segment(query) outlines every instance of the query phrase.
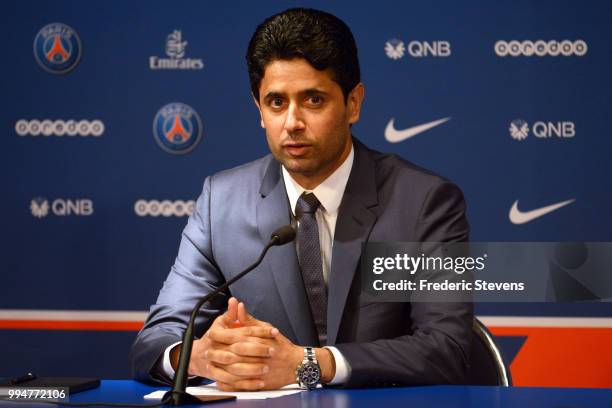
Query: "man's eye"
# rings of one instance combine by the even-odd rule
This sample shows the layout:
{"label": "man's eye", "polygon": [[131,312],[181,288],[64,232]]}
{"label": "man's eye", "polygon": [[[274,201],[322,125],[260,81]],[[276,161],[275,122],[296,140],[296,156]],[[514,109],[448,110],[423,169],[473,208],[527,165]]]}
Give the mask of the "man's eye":
{"label": "man's eye", "polygon": [[323,101],[322,97],[318,96],[312,96],[308,98],[311,104],[318,105],[322,103]]}
{"label": "man's eye", "polygon": [[271,102],[271,105],[274,107],[280,107],[282,106],[283,102],[282,98],[273,98]]}

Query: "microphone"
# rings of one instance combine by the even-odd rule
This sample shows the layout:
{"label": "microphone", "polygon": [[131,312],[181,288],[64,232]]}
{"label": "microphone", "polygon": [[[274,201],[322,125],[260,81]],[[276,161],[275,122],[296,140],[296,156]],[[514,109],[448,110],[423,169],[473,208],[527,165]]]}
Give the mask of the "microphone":
{"label": "microphone", "polygon": [[273,245],[280,246],[290,242],[294,240],[296,235],[296,231],[292,225],[285,225],[277,229],[271,234],[270,241],[274,241]]}
{"label": "microphone", "polygon": [[276,229],[271,235],[269,241],[262,251],[258,259],[250,266],[207,295],[200,299],[192,311],[189,322],[184,332],[182,345],[179,357],[179,361],[174,380],[172,389],[165,394],[162,400],[172,405],[195,404],[200,404],[209,400],[218,400],[219,397],[194,396],[186,392],[188,366],[191,354],[193,342],[194,323],[199,310],[203,304],[225,290],[232,284],[257,267],[262,261],[269,249],[273,246],[280,246],[288,243],[294,240],[296,235],[294,227],[290,225],[286,225]]}

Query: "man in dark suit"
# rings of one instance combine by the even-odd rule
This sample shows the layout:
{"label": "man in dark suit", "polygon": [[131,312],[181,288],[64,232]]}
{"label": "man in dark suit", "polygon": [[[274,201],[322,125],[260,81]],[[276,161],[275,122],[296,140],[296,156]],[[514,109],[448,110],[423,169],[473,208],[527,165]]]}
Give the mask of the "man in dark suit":
{"label": "man in dark suit", "polygon": [[349,28],[335,16],[315,10],[292,9],[268,18],[257,28],[248,47],[247,58],[252,91],[272,155],[208,177],[182,237],[178,257],[143,328],[132,347],[131,358],[134,375],[141,380],[172,381],[181,337],[196,301],[248,266],[257,257],[274,229],[293,221],[297,228],[296,242],[271,249],[263,263],[224,294],[204,305],[196,322],[196,336],[188,374],[216,380],[222,390],[275,389],[294,382],[312,390],[318,383],[349,386],[462,383],[467,369],[473,310],[468,302],[374,302],[362,295],[358,267],[364,241],[451,242],[469,239],[463,196],[455,185],[396,156],[372,151],[351,135],[351,125],[358,121],[365,90],[360,78],[356,46]]}

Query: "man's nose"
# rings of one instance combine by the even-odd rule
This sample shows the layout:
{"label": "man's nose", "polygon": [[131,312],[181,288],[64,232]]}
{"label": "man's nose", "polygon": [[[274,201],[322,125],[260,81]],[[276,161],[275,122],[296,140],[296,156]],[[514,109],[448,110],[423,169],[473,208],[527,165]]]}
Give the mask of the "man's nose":
{"label": "man's nose", "polygon": [[301,112],[297,104],[291,103],[288,108],[286,117],[285,122],[285,130],[289,133],[305,129],[305,124],[302,117]]}

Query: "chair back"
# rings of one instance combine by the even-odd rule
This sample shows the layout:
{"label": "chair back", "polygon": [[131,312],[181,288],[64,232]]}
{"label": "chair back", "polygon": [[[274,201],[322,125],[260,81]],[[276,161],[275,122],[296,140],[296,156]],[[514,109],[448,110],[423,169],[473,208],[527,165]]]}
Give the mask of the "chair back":
{"label": "chair back", "polygon": [[491,334],[483,323],[475,317],[473,323],[473,334],[470,357],[470,367],[468,371],[468,379],[467,383],[471,385],[492,385],[508,387],[512,385],[512,381],[510,371],[503,359],[499,348],[495,342]]}

